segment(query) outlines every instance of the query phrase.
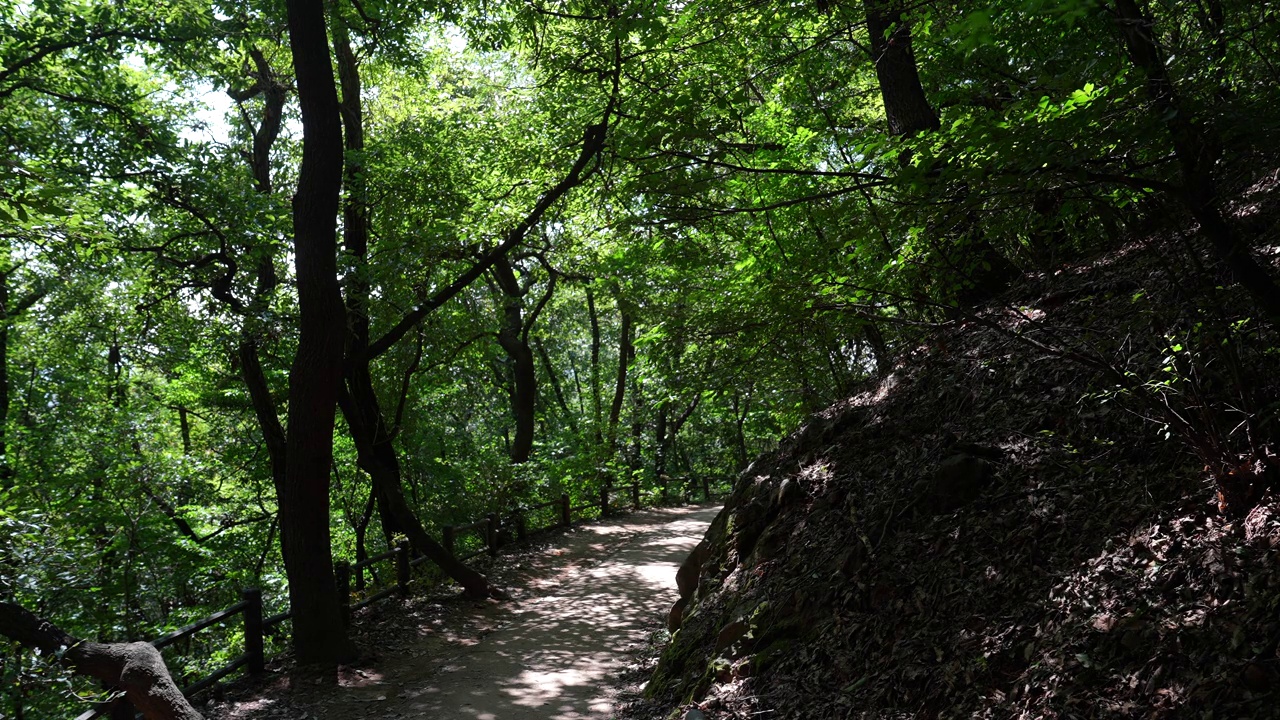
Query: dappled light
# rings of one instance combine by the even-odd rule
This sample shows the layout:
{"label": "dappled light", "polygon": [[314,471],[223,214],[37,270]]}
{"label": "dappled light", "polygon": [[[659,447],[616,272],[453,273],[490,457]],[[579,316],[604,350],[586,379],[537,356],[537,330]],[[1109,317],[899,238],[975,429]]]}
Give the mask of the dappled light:
{"label": "dappled light", "polygon": [[[478,605],[472,611],[489,631],[477,638],[457,637],[425,646],[430,650],[415,662],[401,661],[375,671],[349,671],[343,676],[353,678],[316,710],[324,720],[336,720],[365,712],[398,713],[406,717],[572,720],[609,718],[612,706],[611,681],[629,662],[629,655],[661,627],[667,611],[676,598],[675,571],[704,533],[719,507],[655,510],[596,525],[586,525],[566,537],[560,552],[547,552],[537,559],[543,582],[529,584],[510,605]],[[608,548],[594,540],[601,535],[616,538]],[[432,625],[425,637],[439,636],[440,627]]]}

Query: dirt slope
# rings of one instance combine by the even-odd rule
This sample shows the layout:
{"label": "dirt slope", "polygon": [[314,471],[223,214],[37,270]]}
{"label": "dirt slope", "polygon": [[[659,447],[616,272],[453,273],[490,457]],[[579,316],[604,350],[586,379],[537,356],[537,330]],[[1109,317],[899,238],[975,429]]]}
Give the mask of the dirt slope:
{"label": "dirt slope", "polygon": [[[1274,435],[1280,366],[1275,333],[1244,315],[1247,305],[1223,279],[1197,270],[1213,264],[1191,239],[1173,232],[1029,281],[975,317],[942,325],[884,381],[824,412],[745,472],[707,536],[708,552],[681,629],[663,652],[637,717],[672,717],[696,704],[710,717],[899,718],[1280,717],[1280,506],[1271,492],[1252,495],[1234,519],[1220,514],[1204,462],[1186,442],[1218,443],[1224,462],[1240,462],[1235,478],[1249,475],[1246,437],[1236,425],[1246,412]],[[1158,403],[1177,409],[1199,435],[1178,435]],[[1125,377],[1071,358],[1072,353],[1101,359]],[[1247,490],[1257,494],[1274,478],[1263,473]],[[1245,330],[1231,336],[1214,330],[1234,324]],[[1118,381],[1144,389],[1117,391]],[[1274,199],[1274,186],[1254,190]]]}

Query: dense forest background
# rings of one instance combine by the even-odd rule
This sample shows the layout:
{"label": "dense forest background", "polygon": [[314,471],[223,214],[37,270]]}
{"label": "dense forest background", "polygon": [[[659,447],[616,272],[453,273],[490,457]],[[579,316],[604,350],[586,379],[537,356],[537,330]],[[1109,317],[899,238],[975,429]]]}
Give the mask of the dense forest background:
{"label": "dense forest background", "polygon": [[[483,577],[448,557],[437,543],[441,526],[567,493],[580,498],[633,479],[654,493],[687,475],[730,478],[809,415],[894,369],[895,359],[940,325],[982,321],[969,311],[1024,275],[1050,277],[1068,262],[1141,236],[1153,218],[1178,218],[1196,229],[1167,250],[1167,272],[1184,284],[1182,300],[1139,336],[1111,337],[1078,327],[1010,331],[1070,362],[1111,373],[1110,390],[1220,478],[1268,455],[1277,408],[1234,369],[1273,352],[1268,330],[1280,316],[1280,292],[1247,208],[1226,202],[1224,190],[1253,183],[1276,147],[1280,24],[1273,2],[1016,0],[1004,2],[560,2],[396,3],[368,0],[227,3],[36,0],[4,6],[0,15],[0,484],[0,596],[83,636],[109,641],[147,638],[236,601],[241,586],[263,587],[273,611],[293,605],[292,644],[302,662],[336,663],[352,650],[329,630],[336,605],[330,560],[376,554],[403,535],[473,594],[489,592]],[[39,713],[62,701],[35,691],[48,659],[13,646],[3,655],[4,703]],[[234,651],[214,639],[183,654],[189,673]],[[1250,490],[1223,483],[1226,505],[1247,503]],[[1128,359],[1154,347],[1164,362],[1148,367]]]}

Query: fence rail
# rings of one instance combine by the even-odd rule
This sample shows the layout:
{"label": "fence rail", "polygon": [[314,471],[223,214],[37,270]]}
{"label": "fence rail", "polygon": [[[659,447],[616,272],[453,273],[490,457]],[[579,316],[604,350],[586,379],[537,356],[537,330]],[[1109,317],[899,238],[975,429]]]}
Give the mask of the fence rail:
{"label": "fence rail", "polygon": [[[599,507],[600,518],[608,518],[616,509],[611,503],[616,491],[629,488],[630,509],[637,510],[642,507],[642,486],[638,483],[603,487],[595,498],[584,504],[572,506],[568,493],[547,502],[514,508],[504,519],[496,513],[488,513],[484,518],[461,525],[443,527],[443,542],[450,554],[454,554],[458,537],[470,532],[482,531],[483,544],[480,549],[457,558],[463,562],[482,554],[497,555],[503,544],[503,531],[515,528],[517,542],[525,541],[530,534],[571,527],[574,515]],[[240,601],[220,611],[150,641],[155,648],[162,649],[207,628],[223,623],[240,614],[243,618],[245,651],[225,665],[183,689],[183,694],[189,697],[213,685],[243,667],[253,676],[265,671],[265,635],[267,630],[292,618],[291,610],[264,618],[261,589],[247,588],[241,591]],[[401,539],[394,548],[355,563],[339,560],[333,564],[345,621],[349,623],[353,612],[395,595],[408,596],[412,568],[429,560],[424,556],[412,559],[409,541]],[[353,572],[357,588],[363,588],[363,570],[386,560],[395,560],[396,583],[356,602],[351,603]],[[89,720],[109,715],[112,720],[133,719],[136,713],[126,698],[121,697],[100,704],[78,716],[75,720]],[[557,521],[543,528],[529,529],[527,519],[532,512],[558,507]],[[685,478],[688,484],[684,499],[691,501],[699,483],[693,478]],[[712,498],[710,479],[703,476],[700,486],[707,501]],[[664,503],[668,502],[668,481],[661,485],[660,497]]]}

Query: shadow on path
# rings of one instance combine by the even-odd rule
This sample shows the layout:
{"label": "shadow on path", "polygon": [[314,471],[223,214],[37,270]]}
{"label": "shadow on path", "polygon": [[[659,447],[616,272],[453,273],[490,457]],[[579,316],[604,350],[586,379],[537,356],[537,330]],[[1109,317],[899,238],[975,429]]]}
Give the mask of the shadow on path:
{"label": "shadow on path", "polygon": [[316,711],[323,720],[354,717],[507,720],[574,720],[610,717],[613,691],[608,678],[622,670],[632,650],[646,641],[676,598],[675,572],[719,510],[719,506],[651,510],[578,528],[561,543],[533,561],[528,580],[514,602],[480,608],[490,631],[471,643],[436,643],[428,652],[430,657],[388,659],[368,683],[343,689]]}

